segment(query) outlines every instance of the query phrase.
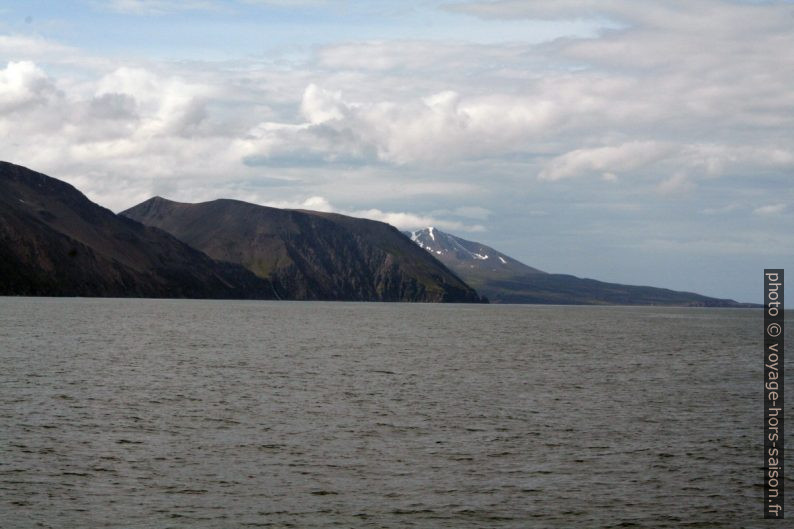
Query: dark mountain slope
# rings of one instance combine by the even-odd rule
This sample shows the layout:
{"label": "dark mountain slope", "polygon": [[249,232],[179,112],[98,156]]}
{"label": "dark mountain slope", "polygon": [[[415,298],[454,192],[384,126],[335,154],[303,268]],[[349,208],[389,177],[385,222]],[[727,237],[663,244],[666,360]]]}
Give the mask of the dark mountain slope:
{"label": "dark mountain slope", "polygon": [[415,243],[439,259],[481,294],[496,303],[575,304],[662,305],[679,306],[726,307],[746,307],[755,305],[739,303],[733,300],[712,298],[693,293],[646,286],[637,286],[609,283],[562,274],[550,274],[528,266],[490,247],[445,233],[433,228],[424,229],[406,233]]}
{"label": "dark mountain slope", "polygon": [[0,162],[0,295],[227,298],[251,298],[270,299],[274,297],[272,286],[239,265],[217,262],[161,230],[150,228],[96,205],[69,184],[14,164]]}
{"label": "dark mountain slope", "polygon": [[286,299],[315,300],[459,302],[476,302],[480,299],[475,292],[442,264],[412,243],[393,227],[384,223],[334,214],[295,210],[281,210],[233,200],[219,200],[197,204],[176,203],[156,196],[122,213],[144,224],[160,228],[214,258],[242,264],[259,276],[272,281],[280,295]]}

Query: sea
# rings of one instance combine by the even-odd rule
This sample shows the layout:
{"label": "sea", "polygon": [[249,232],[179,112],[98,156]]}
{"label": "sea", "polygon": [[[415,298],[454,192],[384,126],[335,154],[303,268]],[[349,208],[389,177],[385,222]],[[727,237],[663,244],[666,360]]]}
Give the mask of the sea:
{"label": "sea", "polygon": [[0,298],[0,528],[17,528],[609,528],[783,528],[786,522],[763,520],[762,309],[742,309],[110,299]]}

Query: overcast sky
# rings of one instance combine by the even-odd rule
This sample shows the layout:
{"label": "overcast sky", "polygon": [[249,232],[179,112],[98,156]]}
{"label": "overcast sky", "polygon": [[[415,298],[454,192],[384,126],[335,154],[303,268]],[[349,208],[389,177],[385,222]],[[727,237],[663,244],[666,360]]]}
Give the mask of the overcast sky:
{"label": "overcast sky", "polygon": [[431,226],[482,242],[540,269],[617,282],[661,286],[747,301],[761,301],[763,267],[794,267],[794,4],[786,2],[587,0],[507,0],[492,2],[437,0],[364,1],[344,0],[78,0],[24,1],[0,3],[0,157],[70,182],[95,201],[118,212],[155,195],[190,202],[226,197],[275,206],[330,210],[387,221],[403,229]]}

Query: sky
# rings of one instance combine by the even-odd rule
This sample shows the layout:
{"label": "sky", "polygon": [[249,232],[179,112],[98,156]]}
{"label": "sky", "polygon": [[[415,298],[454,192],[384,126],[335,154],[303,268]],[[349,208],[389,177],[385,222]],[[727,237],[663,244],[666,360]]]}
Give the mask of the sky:
{"label": "sky", "polygon": [[0,2],[0,158],[72,183],[94,201],[118,212],[156,195],[187,203],[230,197],[266,205],[334,211],[388,222],[404,230],[431,226],[488,245],[539,269],[614,282],[658,286],[751,302],[762,301],[762,268],[794,268],[794,3],[784,1],[478,0],[135,0],[13,1]]}

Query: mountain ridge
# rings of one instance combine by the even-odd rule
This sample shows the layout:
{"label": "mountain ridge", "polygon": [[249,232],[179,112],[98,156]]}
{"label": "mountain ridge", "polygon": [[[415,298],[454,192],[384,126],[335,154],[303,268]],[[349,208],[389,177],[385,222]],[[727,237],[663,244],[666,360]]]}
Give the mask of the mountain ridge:
{"label": "mountain ridge", "polygon": [[62,296],[272,299],[276,297],[271,284],[238,265],[215,261],[161,230],[150,228],[95,204],[70,184],[15,164],[0,161],[0,295],[39,295]]}
{"label": "mountain ridge", "polygon": [[618,284],[543,271],[525,264],[489,246],[448,234],[433,227],[403,233],[382,222],[327,212],[272,208],[232,199],[221,199],[195,204],[176,202],[157,195],[119,214],[92,202],[72,185],[10,162],[0,162],[0,295],[57,295],[139,297],[202,297],[232,299],[287,299],[372,301],[483,302],[488,298],[497,303],[608,304],[734,307],[758,307],[754,304],[655,287]]}
{"label": "mountain ridge", "polygon": [[423,249],[433,254],[481,294],[494,303],[621,305],[646,305],[712,307],[759,307],[755,304],[738,302],[734,300],[715,298],[691,292],[677,291],[665,288],[611,283],[565,274],[548,273],[529,266],[491,247],[478,242],[466,240],[433,227],[403,233]]}
{"label": "mountain ridge", "polygon": [[419,249],[392,226],[378,221],[349,217],[341,214],[292,209],[278,209],[231,199],[220,199],[195,204],[181,203],[158,197],[154,197],[119,213],[142,223],[162,229],[213,258],[241,264],[260,277],[269,279],[283,299],[381,301],[465,302],[481,302],[479,295],[444,265]]}

